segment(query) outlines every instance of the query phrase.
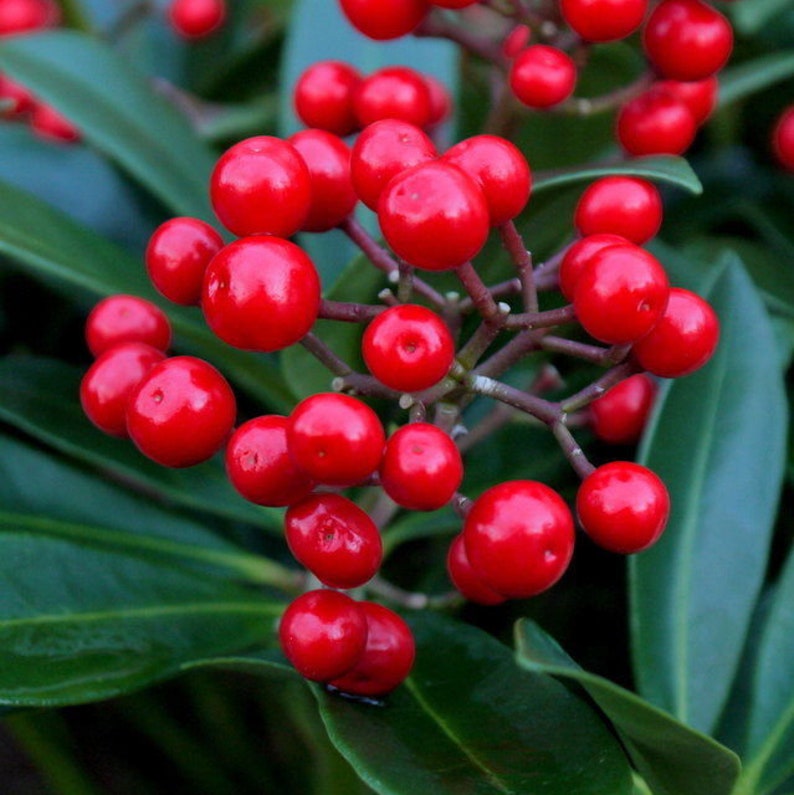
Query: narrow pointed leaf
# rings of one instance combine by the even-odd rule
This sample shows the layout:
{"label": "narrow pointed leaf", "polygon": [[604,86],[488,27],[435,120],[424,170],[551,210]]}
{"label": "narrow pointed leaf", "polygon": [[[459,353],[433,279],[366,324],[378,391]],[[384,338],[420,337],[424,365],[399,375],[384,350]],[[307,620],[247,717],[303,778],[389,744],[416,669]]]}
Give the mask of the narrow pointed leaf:
{"label": "narrow pointed leaf", "polygon": [[[787,51],[769,53],[727,68],[720,75],[719,95],[718,100],[721,107],[739,101],[776,83],[787,79],[794,75],[794,53]],[[760,3],[744,4],[746,8],[752,8]],[[789,0],[782,0],[784,4]]]}

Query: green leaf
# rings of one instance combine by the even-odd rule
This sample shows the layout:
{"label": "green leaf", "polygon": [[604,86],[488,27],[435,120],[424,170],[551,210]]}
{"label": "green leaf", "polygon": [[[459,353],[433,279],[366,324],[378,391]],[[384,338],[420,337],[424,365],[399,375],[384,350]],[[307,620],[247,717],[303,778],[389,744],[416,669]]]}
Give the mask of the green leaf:
{"label": "green leaf", "polygon": [[[788,49],[763,55],[727,68],[720,74],[718,102],[720,107],[729,105],[767,88],[794,75],[794,54]],[[760,5],[765,0],[756,0],[756,2],[739,4],[748,9],[752,9]],[[787,4],[788,0],[782,2]]]}
{"label": "green leaf", "polygon": [[773,17],[791,8],[789,0],[754,0],[749,3],[740,3],[730,8],[732,21],[738,32],[747,35],[758,33]]}
{"label": "green leaf", "polygon": [[[787,408],[777,346],[770,321],[754,286],[736,258],[728,256],[707,293],[721,320],[721,342],[711,362],[697,373],[667,385],[640,451],[640,460],[663,478],[672,496],[672,514],[665,534],[653,549],[632,558],[630,565],[631,618],[634,670],[640,694],[696,729],[710,734],[726,700],[763,579],[784,468]],[[764,473],[749,484],[748,473]]]}
{"label": "green leaf", "polygon": [[633,158],[622,163],[588,167],[577,166],[569,168],[538,172],[533,175],[533,194],[568,184],[594,180],[601,177],[613,175],[624,175],[640,177],[673,185],[697,194],[702,193],[703,188],[698,178],[685,158],[669,155]]}
{"label": "green leaf", "polygon": [[157,93],[147,79],[108,45],[99,40],[73,31],[60,30],[28,36],[6,38],[0,45],[0,69],[27,86],[36,94],[56,108],[80,128],[86,140],[117,162],[175,213],[213,219],[206,187],[214,161],[213,153],[196,135],[185,118],[161,95]]}
{"label": "green leaf", "polygon": [[553,678],[519,669],[511,650],[479,630],[434,614],[422,613],[409,619],[418,642],[415,668],[405,683],[379,703],[356,703],[316,689],[321,712],[332,741],[370,787],[379,793],[393,795],[411,792],[458,795],[462,793],[512,793],[597,795],[619,795],[633,791],[629,766],[619,744],[590,705]]}
{"label": "green leaf", "polygon": [[739,761],[735,754],[709,737],[687,727],[668,714],[649,704],[633,693],[603,678],[583,670],[534,622],[522,619],[516,626],[516,643],[519,664],[532,671],[553,676],[582,686],[613,724],[632,761],[654,795],[729,795],[739,774]]}

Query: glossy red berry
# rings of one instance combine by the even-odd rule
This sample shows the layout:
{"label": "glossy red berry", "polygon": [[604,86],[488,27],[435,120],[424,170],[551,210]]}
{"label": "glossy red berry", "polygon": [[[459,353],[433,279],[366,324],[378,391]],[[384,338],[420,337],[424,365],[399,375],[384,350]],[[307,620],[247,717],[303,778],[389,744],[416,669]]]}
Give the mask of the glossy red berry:
{"label": "glossy red berry", "polygon": [[647,373],[640,373],[630,376],[608,390],[589,405],[589,424],[595,436],[601,440],[613,444],[633,444],[638,441],[646,425],[657,391],[657,384]]}
{"label": "glossy red berry", "polygon": [[186,217],[175,217],[164,222],[155,231],[149,239],[145,254],[145,263],[148,275],[154,286],[163,296],[180,305],[196,305],[200,303],[204,273],[211,259],[223,247],[223,240],[214,228],[198,218]]}
{"label": "glossy red berry", "polygon": [[574,525],[570,510],[561,496],[544,484],[536,481],[516,480],[501,483],[487,490],[475,500],[464,522],[463,532],[466,554],[475,571],[489,587],[508,598],[527,598],[546,590],[560,579],[569,565],[574,545]]}
{"label": "glossy red berry", "polygon": [[401,37],[413,31],[423,20],[431,8],[426,0],[339,0],[341,8],[350,23],[360,32],[369,38],[376,40],[389,40]]}
{"label": "glossy red berry", "polygon": [[446,563],[447,572],[454,586],[467,600],[484,605],[496,605],[505,601],[506,597],[496,591],[485,583],[472,566],[467,557],[463,534],[461,533],[454,538],[449,548]]}
{"label": "glossy red berry", "polygon": [[404,392],[415,392],[429,388],[446,376],[454,360],[455,350],[454,341],[448,327],[436,313],[425,307],[413,304],[401,304],[387,309],[375,318],[365,329],[362,340],[362,356],[371,373],[389,388]]}
{"label": "glossy red berry", "polygon": [[353,95],[362,78],[358,70],[351,65],[341,61],[331,60],[323,60],[310,65],[299,77],[294,90],[293,100],[295,111],[299,118],[307,127],[325,130],[339,136],[346,136],[355,131],[358,125],[353,106]]}
{"label": "glossy red berry", "polygon": [[665,80],[659,81],[656,85],[664,91],[671,94],[683,102],[693,115],[696,125],[701,126],[709,117],[715,108],[718,96],[719,84],[717,77],[713,75],[701,80],[691,81]]}
{"label": "glossy red berry", "polygon": [[385,432],[378,416],[369,406],[357,398],[339,393],[317,393],[302,400],[291,413],[287,430],[289,451],[298,466],[319,483],[340,486],[349,486],[367,479],[380,465],[385,443]]}
{"label": "glossy red berry", "polygon": [[774,125],[771,138],[772,144],[772,151],[778,163],[788,171],[794,171],[794,105],[790,105],[781,112]]}
{"label": "glossy red berry", "polygon": [[311,177],[307,166],[295,148],[288,142],[272,136],[255,136],[236,143],[223,153],[215,165],[210,180],[210,196],[213,208],[221,223],[234,234],[240,236],[267,234],[288,238],[300,229],[305,220],[311,206]]}
{"label": "glossy red berry", "polygon": [[335,493],[313,494],[288,507],[285,516],[285,531],[287,543],[294,557],[324,584],[339,589],[357,588],[369,581],[379,569],[383,554],[382,542],[378,529],[368,514],[347,498]]}
{"label": "glossy red berry", "polygon": [[168,358],[151,368],[132,395],[127,409],[127,428],[130,437],[142,453],[156,462],[169,467],[186,467],[205,461],[218,452],[229,436],[235,421],[236,409],[235,397],[229,385],[217,369],[205,361],[191,356],[179,356]]}
{"label": "glossy red berry", "polygon": [[475,179],[482,190],[487,203],[491,225],[500,225],[516,217],[524,208],[529,200],[532,182],[530,166],[522,153],[513,143],[499,136],[483,134],[462,140],[444,153],[443,160],[453,163]]}
{"label": "glossy red berry", "polygon": [[299,341],[311,328],[317,317],[320,301],[320,280],[313,262],[303,250],[292,242],[271,236],[255,236],[237,239],[217,253],[205,271],[201,304],[207,323],[214,333],[230,345],[241,349],[268,352],[280,350]]}
{"label": "glossy red berry", "polygon": [[171,325],[166,315],[161,309],[151,302],[133,295],[120,294],[107,297],[96,304],[88,315],[85,326],[85,337],[88,348],[95,357],[118,344],[125,342],[142,342],[162,351],[166,351],[171,341]]}
{"label": "glossy red berry", "polygon": [[719,321],[715,312],[708,302],[693,292],[680,288],[672,288],[670,292],[669,300],[663,313],[650,332],[634,344],[633,353],[638,363],[646,370],[661,377],[676,378],[690,374],[706,364],[715,351],[719,337]]}
{"label": "glossy red berry", "polygon": [[61,15],[59,6],[52,0],[3,0],[0,4],[0,36],[4,36],[34,31],[44,28],[54,27],[59,24]]}
{"label": "glossy red berry", "polygon": [[693,142],[697,131],[697,125],[694,117],[686,104],[673,93],[657,85],[624,104],[618,113],[616,129],[617,138],[622,148],[630,155],[639,156],[662,154],[670,154],[679,155],[685,152]]}
{"label": "glossy red berry", "polygon": [[643,21],[648,7],[648,0],[561,0],[560,9],[568,25],[584,40],[594,42],[603,42],[623,39],[639,28]]}
{"label": "glossy red berry", "polygon": [[366,614],[356,601],[345,594],[333,590],[317,589],[303,594],[292,601],[283,614],[279,624],[279,639],[283,653],[301,675],[312,681],[326,682],[347,673],[361,658],[366,647],[367,629]]}
{"label": "glossy red berry", "polygon": [[575,88],[577,77],[576,65],[568,54],[557,48],[541,44],[537,44],[526,48],[515,57],[509,72],[509,83],[513,92],[520,102],[529,107],[537,109],[549,108],[559,104],[571,96]]}
{"label": "glossy red berry", "polygon": [[432,113],[431,98],[430,91],[424,77],[414,69],[404,66],[388,66],[380,69],[363,79],[356,90],[353,99],[355,114],[361,128],[381,119],[398,119],[423,128],[429,125]]}
{"label": "glossy red berry", "polygon": [[438,271],[456,268],[476,256],[487,240],[490,224],[487,204],[481,189],[475,180],[455,165],[441,160],[420,164],[400,173],[389,182],[380,197],[377,210],[380,227],[388,244],[397,255],[415,267],[427,270]]}
{"label": "glossy red berry", "polygon": [[311,129],[298,132],[288,139],[304,160],[310,172],[312,187],[312,198],[309,212],[302,226],[302,231],[317,232],[327,231],[335,227],[351,213],[358,199],[352,185],[350,163],[350,149],[346,143],[336,135],[320,129]]}
{"label": "glossy red berry", "polygon": [[445,121],[451,115],[453,104],[453,100],[447,87],[444,83],[434,76],[426,73],[423,77],[428,89],[430,97],[430,105],[431,109],[430,118],[426,126],[431,128]]}
{"label": "glossy red berry", "polygon": [[665,485],[655,473],[643,466],[631,462],[615,461],[599,467],[584,479],[579,488],[576,499],[576,511],[582,527],[595,543],[611,551],[624,554],[636,553],[648,548],[658,540],[666,525],[670,511],[670,498]]}
{"label": "glossy red berry", "polygon": [[643,31],[643,45],[647,56],[653,65],[663,77],[684,81],[700,80],[711,76],[724,66],[730,56],[733,45],[733,32],[729,20],[711,5],[700,0],[662,0],[650,15]]}
{"label": "glossy red berry", "polygon": [[576,285],[573,303],[578,320],[586,331],[597,340],[611,344],[631,343],[648,333],[661,317],[667,303],[670,287],[664,268],[652,254],[636,246],[623,246],[618,245],[605,248],[593,255],[580,274]]}
{"label": "glossy red berry", "polygon": [[107,434],[123,438],[127,436],[126,415],[127,407],[131,394],[152,367],[166,357],[163,352],[143,343],[130,342],[119,344],[105,351],[91,365],[81,380],[80,398],[83,411],[93,424]]}
{"label": "glossy red berry", "polygon": [[531,37],[531,29],[526,24],[518,24],[512,28],[503,40],[501,49],[503,54],[506,58],[513,59],[528,45]]}
{"label": "glossy red berry", "polygon": [[225,20],[227,11],[225,0],[171,0],[167,10],[167,14],[169,22],[176,33],[181,36],[188,39],[201,39],[210,35],[220,28]]}
{"label": "glossy red berry", "polygon": [[333,680],[329,684],[341,691],[349,694],[367,697],[377,697],[385,695],[393,690],[406,679],[412,669],[416,654],[415,643],[412,632],[406,622],[392,610],[376,603],[364,601],[359,603],[366,614],[368,630],[365,650],[361,658],[347,674]]}
{"label": "glossy red berry", "polygon": [[304,498],[312,491],[314,483],[294,462],[288,451],[286,430],[287,418],[279,415],[265,415],[248,420],[235,430],[226,447],[225,456],[226,472],[234,488],[245,498],[257,504],[274,507],[288,506]]}
{"label": "glossy red berry", "polygon": [[73,143],[79,141],[82,137],[79,128],[60,112],[50,105],[40,101],[36,101],[30,113],[29,124],[34,133],[47,140],[65,143]]}
{"label": "glossy red berry", "polygon": [[376,122],[364,129],[354,143],[351,154],[351,175],[355,191],[364,204],[375,211],[382,192],[386,185],[394,176],[412,166],[433,160],[437,157],[437,151],[431,139],[419,128],[406,122],[391,119]]}
{"label": "glossy red berry", "polygon": [[616,245],[632,245],[627,239],[619,235],[606,233],[599,233],[586,236],[572,243],[566,250],[560,263],[559,272],[559,284],[561,292],[572,303],[578,278],[582,271],[593,256],[604,248]]}
{"label": "glossy red berry", "polygon": [[463,465],[461,455],[454,442],[446,432],[434,425],[422,422],[416,422],[404,426],[395,431],[387,441],[380,469],[380,479],[383,489],[399,506],[412,510],[430,511],[440,509],[450,501],[460,486],[463,476]]}

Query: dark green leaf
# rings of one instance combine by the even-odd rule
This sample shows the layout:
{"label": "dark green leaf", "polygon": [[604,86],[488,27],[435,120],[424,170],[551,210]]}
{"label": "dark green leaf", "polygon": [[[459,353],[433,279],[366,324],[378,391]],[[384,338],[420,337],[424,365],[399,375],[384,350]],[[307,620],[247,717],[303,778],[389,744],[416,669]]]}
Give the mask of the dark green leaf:
{"label": "dark green leaf", "polygon": [[759,31],[775,16],[790,8],[790,0],[754,0],[749,3],[740,3],[731,7],[731,18],[736,28],[740,33],[750,35]]}
{"label": "dark green leaf", "polygon": [[[778,351],[769,319],[754,287],[738,260],[728,257],[707,295],[721,319],[721,341],[713,360],[697,373],[668,385],[641,450],[640,460],[661,476],[670,490],[673,510],[667,531],[654,548],[631,559],[630,579],[634,668],[641,695],[700,731],[711,732],[727,698],[763,579],[784,464],[787,410]],[[764,473],[750,480],[749,473]]]}
{"label": "dark green leaf", "polygon": [[[745,61],[727,68],[720,74],[718,103],[722,107],[739,101],[776,83],[787,79],[794,75],[794,54],[790,50],[765,54],[752,60]],[[763,0],[757,2],[740,4],[749,9],[759,6]],[[783,4],[789,1],[783,0]]]}
{"label": "dark green leaf", "polygon": [[523,620],[516,625],[518,663],[530,670],[551,675],[581,685],[613,724],[635,766],[654,795],[729,795],[739,774],[739,761],[735,754],[709,737],[687,727],[668,714],[649,704],[631,692],[582,669],[534,622]]}

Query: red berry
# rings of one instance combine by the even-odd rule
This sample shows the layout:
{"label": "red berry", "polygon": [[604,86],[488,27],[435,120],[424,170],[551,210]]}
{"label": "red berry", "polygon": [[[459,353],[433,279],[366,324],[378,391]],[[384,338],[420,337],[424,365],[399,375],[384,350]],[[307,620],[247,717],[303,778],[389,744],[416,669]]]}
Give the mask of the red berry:
{"label": "red berry", "polygon": [[332,492],[309,496],[289,507],[285,516],[286,541],[295,558],[323,583],[333,588],[346,589],[361,587],[372,578],[380,566],[383,554],[382,542],[378,529],[368,514],[347,498]]}
{"label": "red berry", "polygon": [[381,119],[398,119],[422,128],[429,125],[432,112],[430,91],[424,77],[413,69],[403,66],[387,66],[376,71],[361,81],[353,97],[354,112],[361,128]]}
{"label": "red berry", "polygon": [[347,136],[358,128],[358,124],[353,108],[353,95],[362,78],[360,74],[352,65],[339,61],[327,60],[315,63],[307,68],[301,75],[295,87],[293,100],[296,113],[300,119],[307,127],[325,130],[339,136]]}
{"label": "red berry", "polygon": [[502,51],[505,57],[511,59],[517,56],[528,44],[531,37],[531,30],[526,24],[517,24],[505,37],[502,44]]}
{"label": "red berry", "polygon": [[452,98],[446,86],[438,79],[432,75],[427,74],[422,76],[429,91],[431,112],[427,127],[431,128],[445,121],[451,114],[453,103]]}
{"label": "red berry", "polygon": [[228,438],[235,421],[236,405],[233,392],[223,376],[208,362],[189,356],[179,356],[166,359],[153,367],[140,383],[131,397],[127,412],[127,426],[130,437],[143,454],[162,465],[170,467],[187,467],[207,460],[219,450]]}
{"label": "red berry", "polygon": [[560,290],[567,299],[572,302],[579,276],[594,255],[605,248],[617,245],[632,245],[625,238],[615,234],[601,233],[586,236],[574,242],[566,250],[560,263],[559,272],[559,282]]}
{"label": "red berry", "polygon": [[371,209],[375,210],[382,192],[386,185],[394,176],[412,166],[435,159],[437,155],[436,149],[430,138],[419,128],[406,122],[389,119],[376,122],[364,129],[358,137],[351,151],[351,175],[355,191],[364,204]]}
{"label": "red berry", "polygon": [[439,161],[420,164],[400,173],[389,182],[381,195],[378,205],[378,220],[385,239],[398,256],[418,268],[435,271],[446,270],[458,267],[471,259],[481,250],[488,237],[490,225],[487,203],[482,191],[473,178],[451,163]]}
{"label": "red berry", "polygon": [[663,77],[684,81],[700,80],[709,77],[723,67],[731,54],[733,43],[733,33],[729,20],[712,6],[700,0],[662,0],[651,14],[644,28],[643,44],[647,57]]}
{"label": "red berry", "polygon": [[309,211],[311,203],[311,177],[307,166],[299,154],[290,143],[272,136],[256,136],[239,142],[225,151],[214,167],[210,182],[210,196],[214,211],[223,225],[237,236],[269,234],[288,238],[300,229]]}
{"label": "red berry", "polygon": [[693,115],[696,125],[700,126],[707,120],[713,111],[717,100],[719,85],[717,77],[713,75],[701,80],[693,81],[661,80],[656,84],[661,89],[671,94],[683,102]]}
{"label": "red berry", "polygon": [[519,149],[507,139],[498,136],[482,134],[465,139],[447,150],[442,159],[459,167],[476,180],[482,190],[487,203],[491,225],[500,225],[514,218],[524,209],[529,199],[532,184],[529,164]]}
{"label": "red berry", "polygon": [[404,392],[416,392],[429,388],[446,376],[453,362],[455,353],[454,341],[446,324],[436,313],[420,305],[402,304],[387,309],[375,318],[366,328],[362,340],[362,352],[364,360],[371,373],[389,388]]}
{"label": "red berry", "polygon": [[670,511],[670,499],[665,485],[657,475],[645,467],[631,462],[617,461],[600,466],[584,479],[577,493],[576,508],[579,520],[585,532],[600,546],[617,553],[630,554],[644,550],[656,542],[664,530]]}
{"label": "red berry", "polygon": [[407,678],[413,666],[416,651],[414,638],[406,622],[398,615],[386,607],[370,602],[360,602],[366,616],[368,629],[366,646],[362,657],[347,674],[333,680],[329,684],[345,693],[367,697],[382,696],[393,690]]}
{"label": "red berry", "polygon": [[171,0],[168,10],[168,19],[175,32],[181,36],[190,39],[199,39],[207,37],[221,27],[226,17],[226,5],[225,0]]}
{"label": "red berry", "polygon": [[205,272],[202,296],[202,308],[208,324],[215,334],[232,346],[242,349],[269,352],[280,350],[299,341],[312,327],[318,314],[320,301],[320,280],[313,262],[303,250],[290,241],[268,236],[254,236],[239,239],[223,248],[211,261]]}
{"label": "red berry", "polygon": [[85,326],[85,335],[88,348],[95,357],[119,343],[128,342],[142,342],[162,351],[166,351],[171,341],[171,328],[169,320],[163,311],[153,303],[133,295],[113,295],[99,301],[88,315]]}
{"label": "red berry", "polygon": [[638,441],[644,429],[655,399],[657,389],[656,382],[646,373],[638,373],[627,378],[611,388],[591,403],[589,409],[590,426],[595,436],[603,441],[613,444],[632,444]]}
{"label": "red berry", "polygon": [[577,76],[576,66],[570,56],[562,50],[546,45],[539,44],[530,46],[517,55],[512,63],[509,75],[509,85],[519,101],[531,108],[544,109],[558,104],[570,97],[575,88]]}
{"label": "red berry", "polygon": [[29,32],[56,26],[60,23],[60,8],[53,0],[1,0],[0,5],[0,36]]}
{"label": "red berry", "polygon": [[237,428],[226,446],[225,457],[226,472],[234,488],[245,498],[257,504],[274,507],[287,506],[304,498],[312,491],[314,484],[295,464],[288,451],[286,428],[288,418],[276,415],[264,415],[249,420]]}
{"label": "red berry", "polygon": [[560,9],[567,23],[582,39],[593,42],[603,42],[623,39],[639,28],[645,16],[648,6],[648,0],[561,0]]}
{"label": "red berry", "polygon": [[779,164],[788,171],[794,171],[794,104],[786,107],[778,117],[774,125],[772,133],[772,151]]}
{"label": "red berry", "polygon": [[508,598],[527,598],[546,590],[559,580],[567,568],[573,553],[574,541],[574,527],[572,515],[565,501],[554,491],[541,482],[517,480],[504,482],[488,489],[474,502],[465,520],[463,531],[466,554],[474,570],[489,587]]}
{"label": "red berry", "polygon": [[686,104],[673,93],[657,85],[623,105],[618,114],[616,132],[619,143],[628,154],[638,156],[661,154],[670,154],[679,155],[686,151],[694,140],[697,130],[697,125],[694,117]]}
{"label": "red berry", "polygon": [[325,682],[345,674],[360,660],[366,647],[367,623],[365,611],[350,597],[335,590],[317,589],[303,594],[295,599],[286,609],[279,624],[279,638],[283,653],[300,674],[309,680]]}
{"label": "red berry", "polygon": [[31,129],[39,136],[48,140],[69,143],[81,140],[81,134],[79,130],[71,121],[49,104],[37,101],[31,110],[30,121]]}
{"label": "red berry", "polygon": [[26,87],[4,75],[0,74],[0,100],[9,101],[13,104],[9,107],[5,108],[0,114],[4,118],[17,118],[25,115],[32,111],[36,105],[36,101],[33,94]]}
{"label": "red berry", "polygon": [[608,176],[595,181],[584,191],[576,207],[574,221],[577,230],[583,236],[604,233],[619,235],[638,245],[645,243],[657,233],[661,225],[663,212],[662,199],[654,184],[643,179],[626,176]]}
{"label": "red berry", "polygon": [[667,303],[670,287],[664,268],[654,256],[639,247],[627,245],[618,245],[605,248],[593,255],[578,277],[573,302],[578,320],[587,332],[596,339],[609,344],[622,344],[634,342],[647,333],[660,319]]}
{"label": "red berry", "polygon": [[288,139],[306,163],[310,173],[312,188],[312,199],[308,215],[302,226],[303,231],[318,232],[327,231],[335,227],[351,213],[357,201],[357,197],[352,185],[350,163],[350,149],[342,139],[332,133],[319,129],[311,129],[298,132]]}
{"label": "red berry", "polygon": [[466,552],[463,534],[461,533],[451,542],[446,561],[447,572],[455,587],[467,600],[484,605],[495,605],[505,601],[506,597],[494,590],[483,581],[469,561]]}
{"label": "red berry", "polygon": [[431,5],[449,9],[458,10],[465,8],[480,2],[480,0],[430,0]]}
{"label": "red berry", "polygon": [[416,422],[404,426],[395,431],[388,439],[380,469],[381,485],[388,495],[399,505],[410,510],[432,511],[441,508],[450,501],[460,486],[463,476],[463,464],[459,450],[448,434],[436,426],[428,423]]}
{"label": "red berry", "polygon": [[719,322],[716,314],[708,302],[693,292],[680,288],[672,288],[666,309],[649,333],[635,343],[633,353],[639,364],[648,371],[661,377],[674,378],[688,375],[700,368],[710,359],[716,348],[719,337]]}
{"label": "red berry", "polygon": [[150,237],[145,254],[145,264],[150,279],[157,290],[168,299],[180,305],[196,305],[200,303],[203,278],[207,266],[212,258],[223,247],[223,240],[215,229],[200,219],[189,217],[175,217],[161,224]]}
{"label": "red berry", "polygon": [[423,20],[431,8],[426,0],[340,0],[341,9],[351,24],[360,32],[369,38],[376,40],[388,40],[401,37],[413,31]]}
{"label": "red berry", "polygon": [[291,413],[287,430],[289,451],[300,468],[319,483],[340,486],[349,486],[367,479],[379,467],[385,442],[385,433],[377,414],[359,399],[341,393],[318,393],[302,400]]}
{"label": "red berry", "polygon": [[119,437],[127,437],[126,412],[131,394],[152,367],[166,357],[163,352],[143,343],[130,342],[119,344],[105,351],[92,364],[82,379],[80,387],[80,398],[83,411],[94,425],[107,434]]}

